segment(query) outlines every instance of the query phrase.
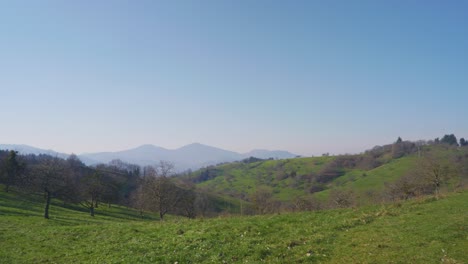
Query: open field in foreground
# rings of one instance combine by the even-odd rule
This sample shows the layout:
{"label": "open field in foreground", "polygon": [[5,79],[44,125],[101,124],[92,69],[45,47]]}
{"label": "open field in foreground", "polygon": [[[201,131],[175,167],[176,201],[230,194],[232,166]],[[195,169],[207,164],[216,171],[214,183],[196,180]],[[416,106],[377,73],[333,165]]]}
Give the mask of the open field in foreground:
{"label": "open field in foreground", "polygon": [[239,216],[193,220],[171,217],[162,222],[151,216],[141,220],[136,212],[123,208],[102,206],[97,209],[96,216],[92,219],[85,211],[73,206],[61,207],[57,200],[51,209],[51,220],[46,220],[41,217],[42,204],[40,199],[21,198],[16,194],[0,192],[0,263],[156,263],[245,262],[306,263],[310,262],[341,263],[468,263],[468,191],[449,195],[438,200],[428,197],[406,202],[353,209],[342,209],[326,211],[243,217]]}

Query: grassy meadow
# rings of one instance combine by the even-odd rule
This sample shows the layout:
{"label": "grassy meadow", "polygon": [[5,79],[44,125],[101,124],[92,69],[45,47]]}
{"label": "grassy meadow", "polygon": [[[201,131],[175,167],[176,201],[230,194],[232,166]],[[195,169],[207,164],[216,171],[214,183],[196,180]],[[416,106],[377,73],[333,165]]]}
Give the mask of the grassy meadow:
{"label": "grassy meadow", "polygon": [[108,207],[103,205],[96,209],[96,216],[92,219],[85,210],[77,206],[63,206],[62,201],[54,201],[50,211],[51,219],[42,219],[42,197],[24,197],[18,194],[0,192],[0,263],[219,263],[429,263],[468,263],[468,191],[451,194],[438,200],[432,197],[425,197],[402,203],[386,204],[357,208],[257,216],[235,216],[193,220],[171,216],[164,221],[159,221],[156,216],[150,215],[141,218],[137,212],[123,207]]}

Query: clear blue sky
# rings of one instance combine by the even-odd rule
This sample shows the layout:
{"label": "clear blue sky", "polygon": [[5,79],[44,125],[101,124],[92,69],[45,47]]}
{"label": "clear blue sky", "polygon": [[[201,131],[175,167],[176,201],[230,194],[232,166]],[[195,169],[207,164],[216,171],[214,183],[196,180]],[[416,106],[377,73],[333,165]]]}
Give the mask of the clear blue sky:
{"label": "clear blue sky", "polygon": [[329,153],[359,152],[378,144],[390,143],[400,136],[404,139],[429,139],[451,133],[468,138],[468,2],[464,1],[159,1],[16,1],[0,1],[0,143],[26,144],[71,153],[120,150],[148,143],[174,149],[188,143],[197,142],[241,152],[256,148],[283,149],[305,155]]}

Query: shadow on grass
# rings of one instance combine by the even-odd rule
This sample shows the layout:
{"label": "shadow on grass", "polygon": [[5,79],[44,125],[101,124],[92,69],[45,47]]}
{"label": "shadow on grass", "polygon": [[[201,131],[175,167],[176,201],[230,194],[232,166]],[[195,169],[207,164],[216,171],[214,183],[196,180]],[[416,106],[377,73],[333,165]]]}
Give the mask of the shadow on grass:
{"label": "shadow on grass", "polygon": [[[102,205],[95,209],[95,218],[91,217],[90,214],[89,209],[79,204],[67,203],[57,199],[53,199],[51,202],[50,213],[51,220],[57,221],[61,224],[66,224],[73,225],[85,222],[93,222],[116,219],[142,221],[159,220],[159,217],[150,213],[142,216],[136,210],[116,205],[109,207]],[[44,198],[41,193],[27,193],[12,189],[9,193],[1,192],[0,190],[0,216],[4,215],[17,216],[28,216],[43,217]]]}
{"label": "shadow on grass", "polygon": [[42,213],[30,211],[28,212],[23,212],[15,210],[9,210],[7,209],[6,211],[0,210],[0,216],[14,216],[31,217],[43,217]]}
{"label": "shadow on grass", "polygon": [[[105,210],[96,212],[100,215],[106,216],[114,218],[129,220],[159,220],[159,218],[149,215],[146,214],[142,216],[137,212],[132,209],[123,209],[119,208],[118,211],[109,211]],[[121,211],[124,210],[126,211]]]}

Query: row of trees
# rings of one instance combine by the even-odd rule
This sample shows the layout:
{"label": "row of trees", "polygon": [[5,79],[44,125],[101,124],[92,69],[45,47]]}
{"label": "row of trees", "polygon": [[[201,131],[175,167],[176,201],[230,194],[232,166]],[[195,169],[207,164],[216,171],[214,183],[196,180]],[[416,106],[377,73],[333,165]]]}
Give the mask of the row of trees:
{"label": "row of trees", "polygon": [[434,143],[439,144],[445,144],[459,146],[468,146],[468,142],[463,138],[460,138],[459,142],[454,134],[446,134],[448,135],[444,135],[441,139],[437,138],[434,141]]}
{"label": "row of trees", "polygon": [[95,215],[95,209],[102,204],[116,204],[138,208],[143,216],[144,211],[159,212],[161,220],[168,212],[194,218],[197,213],[204,214],[212,208],[207,205],[211,201],[202,194],[196,192],[193,184],[189,185],[178,183],[173,179],[169,177],[173,172],[173,166],[167,162],[162,162],[156,166],[149,166],[142,168],[136,165],[125,163],[117,159],[107,164],[102,164],[94,166],[87,166],[80,161],[75,154],[66,159],[44,155],[20,155],[15,151],[0,151],[0,183],[4,185],[5,191],[9,192],[13,186],[24,194],[39,194],[44,195],[44,218],[49,219],[49,209],[53,198],[59,198],[65,203],[79,204],[88,209],[91,216]]}
{"label": "row of trees", "polygon": [[49,207],[53,198],[60,198],[66,203],[79,203],[89,209],[91,215],[94,216],[94,209],[102,202],[110,204],[111,203],[128,204],[130,192],[136,188],[137,182],[136,176],[139,174],[139,167],[121,162],[106,165],[102,164],[94,167],[88,167],[79,160],[76,155],[71,155],[67,160],[47,155],[28,155],[24,156],[20,155],[15,151],[2,152],[1,158],[0,169],[0,183],[4,184],[7,193],[13,185],[19,190],[26,194],[36,194],[41,193],[45,196],[44,217],[49,219]]}

